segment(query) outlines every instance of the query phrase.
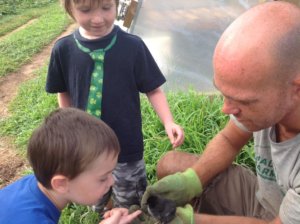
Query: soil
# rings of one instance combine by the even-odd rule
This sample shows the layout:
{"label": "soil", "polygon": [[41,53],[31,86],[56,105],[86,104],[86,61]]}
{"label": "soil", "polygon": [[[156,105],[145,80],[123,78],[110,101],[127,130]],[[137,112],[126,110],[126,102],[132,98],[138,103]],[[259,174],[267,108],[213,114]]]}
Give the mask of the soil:
{"label": "soil", "polygon": [[[0,78],[0,116],[1,118],[9,116],[8,106],[18,93],[18,88],[20,84],[35,77],[36,75],[34,72],[45,64],[50,55],[53,46],[55,42],[54,40],[53,42],[43,49],[40,53],[36,55],[32,58],[30,63],[23,66],[16,72],[10,74],[4,77]],[[29,166],[25,156],[18,152],[13,143],[13,138],[3,137],[0,136],[0,189],[24,175],[24,171],[29,168]],[[76,28],[76,24],[72,24],[57,38],[59,38],[68,34],[72,32]],[[28,23],[22,26],[22,29],[32,23],[28,21]],[[14,32],[13,30],[10,34]]]}

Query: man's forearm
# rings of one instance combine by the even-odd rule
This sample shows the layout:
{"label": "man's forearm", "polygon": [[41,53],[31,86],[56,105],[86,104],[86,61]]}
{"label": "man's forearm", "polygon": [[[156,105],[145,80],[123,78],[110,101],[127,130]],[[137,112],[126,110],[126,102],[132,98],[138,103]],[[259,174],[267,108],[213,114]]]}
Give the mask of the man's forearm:
{"label": "man's forearm", "polygon": [[192,167],[198,175],[203,186],[205,186],[219,173],[223,171],[232,164],[236,156],[240,151],[244,145],[248,142],[252,135],[253,134],[246,133],[237,128],[233,122],[229,122],[225,128],[217,135],[211,140],[197,162]]}

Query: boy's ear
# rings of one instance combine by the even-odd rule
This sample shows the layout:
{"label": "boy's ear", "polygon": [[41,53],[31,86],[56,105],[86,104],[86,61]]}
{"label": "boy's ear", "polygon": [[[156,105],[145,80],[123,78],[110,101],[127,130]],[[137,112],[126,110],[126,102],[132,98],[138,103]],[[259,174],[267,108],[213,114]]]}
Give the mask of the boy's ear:
{"label": "boy's ear", "polygon": [[66,193],[68,190],[69,180],[66,176],[62,175],[54,175],[51,180],[51,185],[53,190],[56,191],[60,193]]}

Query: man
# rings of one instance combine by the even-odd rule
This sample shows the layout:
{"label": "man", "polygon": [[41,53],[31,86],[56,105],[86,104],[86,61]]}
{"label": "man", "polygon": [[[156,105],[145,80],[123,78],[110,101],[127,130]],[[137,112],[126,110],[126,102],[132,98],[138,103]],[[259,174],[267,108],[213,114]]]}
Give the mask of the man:
{"label": "man", "polygon": [[[143,197],[142,206],[146,205],[148,197],[153,194],[159,194],[176,202],[177,206],[183,206],[188,203],[196,196],[197,206],[194,205],[195,216],[190,213],[191,207],[181,207],[176,216],[183,217],[183,223],[193,222],[200,223],[245,224],[249,223],[300,224],[300,50],[300,9],[293,4],[277,1],[256,5],[236,19],[226,30],[221,37],[216,47],[213,60],[214,72],[214,84],[224,97],[223,112],[231,116],[230,121],[210,142],[201,156],[173,151],[168,153],[159,161],[157,169],[158,177],[167,176],[148,188]],[[253,136],[256,162],[257,177],[248,170],[239,166],[233,166],[232,163],[243,147]]]}

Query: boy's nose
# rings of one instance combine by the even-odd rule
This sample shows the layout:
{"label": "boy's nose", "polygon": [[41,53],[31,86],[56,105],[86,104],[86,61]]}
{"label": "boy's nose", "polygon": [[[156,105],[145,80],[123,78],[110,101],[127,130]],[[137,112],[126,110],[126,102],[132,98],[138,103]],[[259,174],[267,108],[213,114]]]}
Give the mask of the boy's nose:
{"label": "boy's nose", "polygon": [[111,173],[109,176],[109,186],[110,186],[114,185],[115,181],[113,176]]}
{"label": "boy's nose", "polygon": [[92,22],[95,23],[101,23],[103,20],[103,16],[101,12],[97,11],[95,11],[92,17]]}

